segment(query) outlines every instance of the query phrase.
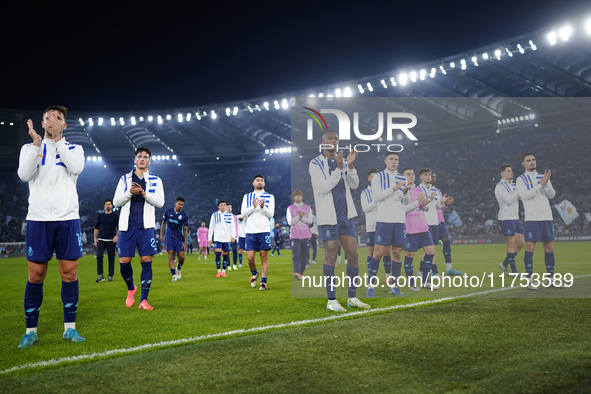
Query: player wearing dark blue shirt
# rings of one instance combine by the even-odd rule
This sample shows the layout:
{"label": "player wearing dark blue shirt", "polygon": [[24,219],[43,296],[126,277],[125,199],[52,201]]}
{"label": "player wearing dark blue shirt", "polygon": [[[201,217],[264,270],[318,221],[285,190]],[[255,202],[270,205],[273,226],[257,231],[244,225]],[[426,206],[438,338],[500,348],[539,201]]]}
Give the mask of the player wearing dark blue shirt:
{"label": "player wearing dark blue shirt", "polygon": [[[165,243],[168,256],[169,267],[172,275],[172,282],[181,279],[181,269],[184,264],[185,258],[185,253],[187,249],[188,237],[189,216],[184,210],[185,199],[179,195],[176,200],[174,208],[168,208],[164,215],[160,233],[160,238]],[[175,253],[178,257],[178,264],[175,269]]]}

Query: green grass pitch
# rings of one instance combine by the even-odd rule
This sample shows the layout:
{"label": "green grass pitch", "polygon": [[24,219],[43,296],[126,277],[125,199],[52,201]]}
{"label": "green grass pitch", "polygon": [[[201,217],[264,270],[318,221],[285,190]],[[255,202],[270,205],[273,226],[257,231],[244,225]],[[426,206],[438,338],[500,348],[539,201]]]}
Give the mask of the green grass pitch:
{"label": "green grass pitch", "polygon": [[[216,278],[212,254],[206,262],[188,254],[181,281],[171,283],[166,256],[155,256],[153,283],[149,299],[154,311],[137,310],[139,291],[133,308],[125,308],[126,288],[117,268],[114,282],[96,283],[95,256],[85,256],[79,263],[80,294],[77,329],[88,341],[79,345],[62,340],[63,321],[57,261],[50,262],[39,323],[39,343],[28,349],[15,348],[24,332],[23,296],[27,264],[24,258],[0,259],[0,328],[0,392],[60,391],[145,391],[148,387],[153,391],[257,391],[267,389],[294,392],[390,391],[397,389],[408,391],[588,391],[591,373],[591,261],[588,256],[589,243],[556,243],[556,272],[574,275],[572,288],[531,291],[519,288],[468,297],[463,296],[501,288],[498,265],[504,256],[504,245],[452,245],[454,267],[472,276],[487,278],[482,287],[452,287],[433,292],[405,293],[403,297],[388,296],[388,288],[378,288],[374,299],[364,299],[365,287],[358,290],[358,296],[379,311],[326,320],[336,314],[325,310],[326,301],[324,289],[301,289],[301,283],[291,277],[291,256],[288,250],[280,257],[270,257],[269,291],[261,292],[248,286],[250,274],[245,261],[242,269],[228,272],[228,278]],[[534,272],[544,273],[543,253],[539,245],[534,256]],[[322,263],[308,267],[306,275],[320,275]],[[441,271],[444,266],[441,248],[437,248],[436,259]],[[141,270],[137,257],[133,263],[136,284]],[[430,301],[410,308],[379,309]],[[517,257],[519,271],[523,271],[523,250]],[[360,248],[360,261],[365,262],[367,248]],[[338,290],[339,301],[346,303],[344,290]],[[292,326],[284,324],[300,321],[307,323]],[[365,263],[361,263],[361,275],[366,271]],[[322,262],[322,249],[317,260]],[[340,264],[337,274],[345,269]],[[491,284],[489,274],[495,275]]]}

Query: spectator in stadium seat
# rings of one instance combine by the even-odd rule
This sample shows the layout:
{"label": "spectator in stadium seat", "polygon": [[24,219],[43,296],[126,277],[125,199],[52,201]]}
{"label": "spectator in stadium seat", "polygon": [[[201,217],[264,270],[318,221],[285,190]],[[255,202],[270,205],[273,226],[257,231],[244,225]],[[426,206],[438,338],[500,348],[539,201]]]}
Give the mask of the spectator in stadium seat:
{"label": "spectator in stadium seat", "polygon": [[152,151],[146,147],[138,147],[135,152],[135,170],[123,175],[119,180],[113,200],[115,207],[121,207],[119,226],[118,252],[121,274],[128,288],[128,293],[125,306],[129,308],[134,305],[134,296],[138,288],[134,284],[131,262],[137,247],[142,268],[141,275],[141,300],[138,309],[149,310],[153,309],[147,301],[152,281],[152,256],[158,254],[155,230],[155,208],[161,208],[165,202],[163,185],[160,178],[149,172],[148,168],[151,161]]}
{"label": "spectator in stadium seat", "polygon": [[83,255],[82,235],[79,212],[79,203],[76,185],[77,177],[83,170],[85,161],[83,148],[79,145],[68,143],[63,136],[63,132],[67,127],[67,108],[55,105],[47,108],[43,112],[41,125],[45,132],[43,139],[35,130],[31,119],[27,120],[28,132],[33,142],[22,146],[17,174],[22,181],[28,182],[30,196],[27,216],[26,241],[26,249],[28,264],[28,279],[25,289],[24,300],[26,331],[19,344],[19,349],[33,346],[38,340],[37,332],[39,313],[43,299],[43,284],[47,274],[48,264],[54,252],[59,262],[59,271],[62,279],[61,292],[63,306],[64,326],[63,338],[73,342],[82,342],[86,340],[75,330],[79,292],[77,275],[78,261]]}
{"label": "spectator in stadium seat", "polygon": [[498,169],[501,179],[495,188],[495,196],[499,205],[498,219],[501,230],[507,241],[507,252],[505,260],[498,267],[504,271],[506,275],[510,275],[508,268],[509,264],[514,274],[518,274],[516,267],[515,258],[524,244],[524,231],[523,226],[519,218],[519,195],[516,189],[516,185],[513,181],[514,177],[511,164],[501,164]]}
{"label": "spectator in stadium seat", "polygon": [[98,215],[94,231],[94,244],[96,248],[97,272],[98,277],[96,281],[98,283],[106,281],[103,274],[103,257],[106,249],[108,257],[108,280],[112,282],[114,274],[115,250],[117,242],[119,215],[112,210],[113,204],[111,199],[104,200],[104,211]]}
{"label": "spectator in stadium seat", "polygon": [[346,311],[336,299],[336,290],[333,285],[338,246],[338,240],[342,243],[348,262],[346,272],[348,285],[348,297],[347,306],[366,309],[371,308],[368,304],[361,302],[356,295],[355,279],[359,274],[356,232],[354,219],[357,213],[350,189],[356,189],[360,183],[354,163],[358,156],[357,151],[350,151],[346,159],[343,156],[343,151],[336,152],[339,140],[337,132],[327,130],[322,136],[322,143],[325,147],[321,153],[310,161],[308,169],[311,180],[317,214],[319,237],[323,244],[325,251],[325,261],[323,267],[323,272],[328,299],[326,309],[333,311],[342,312]]}

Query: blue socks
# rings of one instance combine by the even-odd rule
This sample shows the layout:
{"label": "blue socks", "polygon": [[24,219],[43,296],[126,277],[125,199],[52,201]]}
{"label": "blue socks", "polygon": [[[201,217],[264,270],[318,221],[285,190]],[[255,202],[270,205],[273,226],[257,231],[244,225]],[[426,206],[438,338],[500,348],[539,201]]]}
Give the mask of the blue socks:
{"label": "blue socks", "polygon": [[551,252],[549,253],[545,253],[545,263],[547,272],[549,273],[551,277],[554,276],[555,264],[555,259],[554,254],[555,253]]}
{"label": "blue socks", "polygon": [[336,290],[333,286],[333,280],[335,268],[335,266],[331,266],[324,264],[323,267],[323,272],[328,299],[331,300],[335,300],[336,298]]}
{"label": "blue socks", "polygon": [[151,287],[152,277],[152,261],[148,262],[141,262],[142,269],[141,276],[141,301],[147,300],[148,295]]}
{"label": "blue socks", "polygon": [[384,267],[386,275],[390,275],[392,271],[391,272],[392,262],[391,258],[388,254],[388,256],[384,256],[382,260]]}
{"label": "blue socks", "polygon": [[443,253],[445,261],[445,263],[450,264],[451,264],[451,242],[449,239],[443,242]]}
{"label": "blue socks", "polygon": [[356,268],[349,265],[347,265],[347,275],[349,283],[348,284],[348,298],[352,298],[356,297],[356,292],[357,288],[354,284],[355,279],[359,274],[359,267]]}
{"label": "blue socks", "polygon": [[408,283],[409,287],[415,287],[415,281],[413,275],[414,271],[413,266],[413,257],[405,256],[404,263],[405,273],[407,277],[409,279]]}
{"label": "blue socks", "polygon": [[126,283],[127,286],[130,291],[134,290],[133,274],[133,270],[131,264],[132,263],[120,263],[120,270],[122,277]]}
{"label": "blue socks", "polygon": [[221,252],[215,252],[215,258],[216,268],[219,270],[221,267]]}
{"label": "blue socks", "polygon": [[525,251],[524,258],[525,270],[528,275],[528,277],[532,277],[533,267],[533,254],[534,253]]}
{"label": "blue socks", "polygon": [[25,289],[24,304],[26,324],[26,328],[34,328],[38,326],[39,313],[43,298],[43,283],[35,284],[27,281]]}
{"label": "blue socks", "polygon": [[72,323],[76,321],[77,310],[79,295],[79,291],[78,280],[72,282],[66,282],[62,281],[61,296],[63,305],[64,323]]}

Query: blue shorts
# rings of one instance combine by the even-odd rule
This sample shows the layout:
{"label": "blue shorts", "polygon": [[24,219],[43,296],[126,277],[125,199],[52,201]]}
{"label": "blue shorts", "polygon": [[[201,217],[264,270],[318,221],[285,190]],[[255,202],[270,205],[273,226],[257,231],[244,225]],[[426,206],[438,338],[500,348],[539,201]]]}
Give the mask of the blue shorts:
{"label": "blue shorts", "polygon": [[27,221],[26,232],[26,239],[27,261],[42,263],[50,261],[55,250],[57,259],[62,260],[77,260],[83,256],[83,248],[81,227],[79,218],[73,220],[49,222],[31,221]]}
{"label": "blue shorts", "polygon": [[238,249],[243,250],[245,249],[245,238],[243,237],[239,237],[238,240]]}
{"label": "blue shorts", "polygon": [[395,246],[400,247],[404,246],[406,242],[405,237],[406,232],[404,223],[390,223],[376,222],[375,240],[375,244],[385,246]]}
{"label": "blue shorts", "polygon": [[237,251],[238,249],[238,241],[236,238],[234,242],[231,242],[231,250],[233,251]]}
{"label": "blue shorts", "polygon": [[253,234],[247,233],[245,239],[245,246],[244,250],[249,251],[268,251],[272,249],[270,232],[266,232],[264,233],[255,233]]}
{"label": "blue shorts", "polygon": [[338,224],[334,225],[319,225],[318,227],[319,239],[322,241],[330,241],[339,239],[339,236],[342,235],[350,236],[356,238],[356,234],[355,223],[354,219],[344,219],[342,220],[338,220]]}
{"label": "blue shorts", "polygon": [[439,226],[439,237],[437,240],[433,239],[438,243],[440,239],[447,238],[449,239],[450,237],[447,227],[445,223],[446,222],[440,222],[438,228]]}
{"label": "blue shorts", "polygon": [[433,241],[434,241],[434,245],[439,245],[440,235],[440,225],[429,225],[429,232],[431,236]]}
{"label": "blue shorts", "polygon": [[148,229],[142,229],[127,231],[119,231],[117,247],[119,257],[134,257],[136,249],[137,248],[139,256],[152,256],[158,253],[154,230],[152,227]]}
{"label": "blue shorts", "polygon": [[517,233],[522,234],[524,234],[524,229],[522,224],[520,220],[516,219],[517,220],[503,220],[499,222],[503,236],[508,237],[513,236]]}
{"label": "blue shorts", "polygon": [[553,221],[525,221],[525,241],[536,242],[549,242],[554,240],[554,236]]}
{"label": "blue shorts", "polygon": [[229,252],[230,250],[230,242],[222,242],[214,241],[214,249],[221,249],[223,253],[224,252]]}
{"label": "blue shorts", "polygon": [[175,238],[170,237],[166,237],[165,240],[166,246],[166,250],[169,251],[180,252],[184,252],[185,250],[183,249],[184,239],[183,240],[179,240]]}
{"label": "blue shorts", "polygon": [[375,242],[375,231],[373,232],[366,232],[366,245],[369,246],[374,246]]}
{"label": "blue shorts", "polygon": [[406,242],[404,250],[410,252],[415,252],[419,249],[428,246],[434,245],[433,240],[429,231],[413,234],[406,234]]}

